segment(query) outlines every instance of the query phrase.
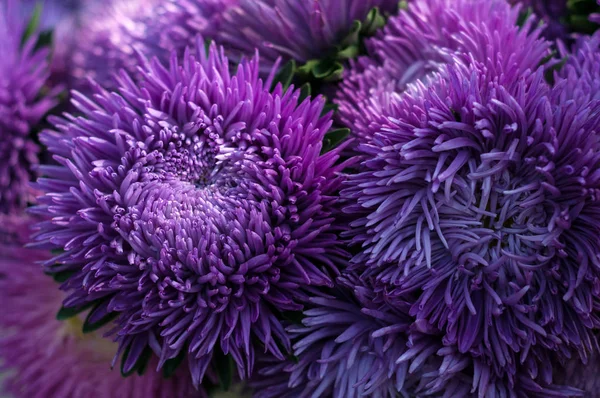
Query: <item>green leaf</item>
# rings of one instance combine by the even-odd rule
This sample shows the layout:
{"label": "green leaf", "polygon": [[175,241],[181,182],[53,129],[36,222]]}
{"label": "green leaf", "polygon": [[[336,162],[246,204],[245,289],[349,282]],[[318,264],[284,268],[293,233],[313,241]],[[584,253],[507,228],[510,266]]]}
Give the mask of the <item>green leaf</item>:
{"label": "green leaf", "polygon": [[92,302],[93,303],[88,303],[83,306],[79,307],[61,307],[61,308],[56,315],[56,319],[60,321],[66,320],[86,310],[91,307],[94,303]]}
{"label": "green leaf", "polygon": [[342,42],[341,42],[343,47],[354,45],[360,43],[360,38],[363,26],[362,22],[358,20],[354,20],[352,24],[351,28],[348,34]]}
{"label": "green leaf", "polygon": [[35,7],[30,19],[25,29],[23,36],[21,40],[21,45],[25,44],[34,34],[36,32],[40,25],[42,10],[43,7],[41,2],[38,2]]}
{"label": "green leaf", "polygon": [[208,57],[210,50],[210,49],[212,42],[212,40],[210,39],[205,39],[204,41],[204,45],[205,53]]}
{"label": "green leaf", "polygon": [[310,84],[309,83],[305,83],[305,84],[301,86],[300,91],[300,96],[298,102],[300,103],[304,101],[307,98],[311,96],[311,93],[312,89]]}
{"label": "green leaf", "polygon": [[182,348],[177,356],[166,361],[165,362],[162,369],[164,378],[170,378],[175,372],[184,360],[187,351],[186,347]]}
{"label": "green leaf", "polygon": [[233,376],[235,367],[233,359],[231,355],[225,355],[220,347],[215,347],[214,357],[214,362],[218,376],[219,382],[221,387],[224,391],[228,391],[232,384]]}
{"label": "green leaf", "polygon": [[136,372],[143,374],[151,357],[152,353],[151,349],[147,345],[143,350],[138,359],[130,371],[124,373],[124,367],[130,352],[131,343],[125,350],[121,360],[120,370],[122,377],[126,378],[130,376]]}
{"label": "green leaf", "polygon": [[42,32],[38,35],[38,39],[36,43],[35,47],[36,51],[38,49],[49,47],[50,47],[53,41],[53,30],[46,30]]}
{"label": "green leaf", "polygon": [[295,74],[296,74],[297,70],[296,64],[294,60],[291,60],[285,64],[276,75],[272,85],[272,89],[279,83],[281,83],[284,90],[286,90],[291,84]]}
{"label": "green leaf", "polygon": [[148,365],[152,355],[152,351],[148,345],[138,360],[136,364],[136,371],[138,375],[142,376],[145,372],[148,367]]}
{"label": "green leaf", "polygon": [[88,314],[85,320],[83,325],[82,330],[84,334],[93,332],[101,328],[116,318],[118,314],[117,312],[113,312],[109,313],[105,316],[95,323],[91,323],[90,319],[91,319],[95,311],[101,306],[106,303],[103,301],[94,306],[94,307]]}
{"label": "green leaf", "polygon": [[338,105],[334,103],[329,102],[325,104],[323,108],[322,115],[324,115],[332,111],[335,112],[338,110]]}
{"label": "green leaf", "polygon": [[408,8],[408,1],[406,0],[401,0],[400,2],[399,0],[398,6],[399,10],[407,10]]}
{"label": "green leaf", "polygon": [[55,282],[59,283],[63,283],[76,273],[75,271],[60,271],[62,272],[50,273],[47,272],[45,273],[53,278]]}
{"label": "green leaf", "polygon": [[303,319],[304,319],[304,316],[302,311],[285,311],[281,312],[281,318],[292,323],[297,324],[301,324]]}
{"label": "green leaf", "polygon": [[522,28],[527,20],[528,20],[533,13],[532,7],[528,7],[528,8],[521,10],[516,23],[519,28]]}
{"label": "green leaf", "polygon": [[346,128],[341,128],[332,131],[326,134],[324,138],[323,143],[322,153],[326,153],[330,151],[336,147],[348,137],[350,133],[350,129]]}
{"label": "green leaf", "polygon": [[546,68],[544,72],[544,76],[546,81],[551,84],[555,83],[554,82],[554,72],[556,71],[560,71],[562,68],[566,63],[568,59],[568,57],[564,57],[563,59],[551,66]]}

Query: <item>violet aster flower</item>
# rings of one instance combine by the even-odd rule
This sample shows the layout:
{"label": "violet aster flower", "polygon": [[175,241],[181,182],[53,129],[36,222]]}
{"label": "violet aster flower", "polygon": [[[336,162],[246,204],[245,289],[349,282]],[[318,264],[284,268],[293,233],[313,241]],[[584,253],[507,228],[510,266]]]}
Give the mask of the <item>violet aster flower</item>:
{"label": "violet aster flower", "polygon": [[278,311],[300,310],[307,296],[303,289],[312,286],[330,286],[338,265],[346,256],[336,237],[337,227],[332,226],[337,207],[335,195],[341,183],[338,174],[345,164],[336,165],[341,147],[320,155],[323,138],[331,126],[331,113],[322,117],[324,99],[299,101],[300,91],[283,90],[280,84],[270,93],[274,70],[266,81],[259,79],[259,58],[242,62],[233,75],[223,51],[212,44],[208,56],[199,40],[197,60],[188,52],[180,64],[174,53],[167,69],[156,60],[144,67],[139,88],[126,74],[119,77],[122,96],[96,88],[95,102],[76,93],[73,101],[83,116],[52,120],[59,132],[44,132],[42,139],[61,166],[42,168],[47,178],[39,179],[39,187],[47,193],[36,212],[52,218],[41,226],[37,239],[43,248],[61,248],[65,252],[48,262],[48,272],[75,271],[64,287],[71,292],[64,305],[75,308],[90,302],[99,303],[98,314],[117,312],[120,346],[137,352],[148,342],[157,342],[161,348],[161,363],[187,351],[194,381],[199,384],[216,348],[233,357],[242,378],[252,371],[256,347],[283,359],[280,346],[287,350],[290,344],[277,317]]}
{"label": "violet aster flower", "polygon": [[34,167],[38,162],[39,149],[32,138],[32,131],[54,104],[53,93],[48,96],[40,97],[40,92],[48,77],[47,49],[35,49],[37,38],[35,34],[22,43],[27,21],[20,17],[16,2],[11,0],[0,2],[0,47],[2,55],[0,61],[0,214],[16,211],[26,206],[34,197],[28,182],[35,177]]}
{"label": "violet aster flower", "polygon": [[50,29],[54,29],[64,21],[68,19],[75,13],[76,13],[83,2],[83,0],[20,0],[19,3],[21,14],[21,18],[29,19],[36,7],[41,7],[42,13],[40,16],[40,28],[44,30]]}
{"label": "violet aster flower", "polygon": [[[595,346],[593,331],[600,323],[594,310],[600,303],[596,282],[600,264],[598,258],[600,225],[594,221],[600,209],[595,193],[599,186],[597,167],[600,152],[597,143],[598,104],[593,102],[583,108],[572,101],[556,105],[541,70],[505,70],[500,63],[458,62],[445,66],[430,86],[418,82],[390,107],[386,123],[369,143],[358,148],[367,156],[361,173],[351,177],[343,197],[356,202],[346,210],[358,218],[352,224],[353,239],[361,251],[353,258],[353,268],[377,281],[376,289],[385,292],[388,302],[411,303],[410,314],[419,322],[441,330],[444,346],[456,346],[458,352],[468,354],[489,364],[496,378],[506,379],[509,387],[517,384],[515,375],[525,373],[551,384],[551,372],[538,373],[549,351],[555,353],[560,361],[575,355],[585,359]],[[525,367],[517,372],[518,363]]]}
{"label": "violet aster flower", "polygon": [[562,0],[508,0],[512,4],[521,4],[533,12],[544,25],[544,35],[550,39],[555,39],[568,40],[570,33],[575,32],[586,33],[590,34],[597,30],[599,21],[596,16],[600,9],[600,4],[595,0],[578,0],[574,1]]}
{"label": "violet aster flower", "polygon": [[556,86],[559,86],[555,90],[558,96],[556,97],[557,103],[564,103],[571,100],[575,100],[583,106],[591,101],[600,99],[600,32],[590,36],[579,36],[570,49],[567,49],[565,45],[560,45],[561,55],[566,60],[565,64],[555,75]]}
{"label": "violet aster flower", "polygon": [[[302,324],[287,328],[294,340],[294,354],[296,361],[270,363],[266,361],[251,384],[255,391],[254,396],[258,398],[293,397],[326,397],[347,398],[369,396],[374,398],[396,396],[400,393],[405,396],[411,386],[419,382],[418,375],[413,375],[409,378],[407,362],[395,363],[407,349],[406,331],[410,328],[411,318],[406,314],[394,314],[381,311],[375,301],[371,290],[361,285],[357,278],[341,278],[342,285],[334,291],[332,296],[311,297],[309,307],[305,310]],[[383,339],[380,334],[386,334]]]}
{"label": "violet aster flower", "polygon": [[584,398],[594,398],[600,390],[600,382],[598,375],[600,372],[600,359],[597,353],[595,353],[589,359],[587,365],[578,360],[572,360],[568,362],[565,368],[559,368],[557,372],[557,379],[563,383],[573,386],[585,391]]}
{"label": "violet aster flower", "polygon": [[58,321],[55,315],[65,295],[52,278],[44,274],[36,262],[48,260],[48,252],[21,248],[29,233],[30,219],[1,216],[2,230],[14,232],[9,245],[4,238],[0,245],[0,300],[2,304],[2,315],[0,319],[0,364],[5,376],[0,385],[5,392],[16,398],[42,397],[46,398],[111,397],[171,397],[188,398],[205,396],[204,392],[195,390],[185,366],[167,380],[161,373],[155,373],[151,363],[143,376],[122,377],[118,369],[111,370],[110,361],[118,345],[101,336],[101,332],[82,334],[80,318],[76,316],[65,321]]}
{"label": "violet aster flower", "polygon": [[86,79],[91,78],[106,87],[115,88],[116,82],[111,77],[121,69],[125,69],[132,75],[136,74],[139,60],[135,53],[137,51],[148,57],[158,56],[163,62],[168,62],[171,51],[175,50],[182,56],[186,46],[195,44],[195,38],[199,33],[210,38],[218,28],[220,13],[236,0],[112,0],[108,3],[89,1],[81,10],[70,28],[60,30],[62,44],[59,49],[59,53],[72,78],[72,85],[77,88],[86,88]]}
{"label": "violet aster flower", "polygon": [[241,55],[251,55],[258,47],[263,61],[263,68],[268,71],[279,57],[283,57],[284,61],[293,60],[302,63],[327,56],[338,47],[350,32],[355,21],[362,21],[373,7],[379,7],[383,11],[396,11],[398,0],[320,0],[308,1],[286,0],[239,0],[239,6],[230,8],[223,16],[224,22],[216,40],[221,43],[238,59]]}
{"label": "violet aster flower", "polygon": [[[411,3],[396,16],[390,18],[387,25],[374,37],[366,42],[367,54],[352,62],[338,91],[336,101],[339,107],[339,119],[342,124],[352,128],[354,134],[362,141],[368,141],[372,135],[385,121],[384,114],[392,98],[402,93],[408,85],[419,80],[426,81],[428,76],[445,64],[452,61],[455,52],[467,54],[477,60],[485,61],[489,59],[491,68],[498,62],[509,68],[523,70],[537,67],[539,62],[548,52],[549,44],[538,40],[539,30],[532,29],[533,18],[526,20],[524,29],[520,30],[517,25],[520,13],[518,6],[513,8],[503,0],[431,0]],[[505,53],[497,54],[498,49],[503,49]],[[501,38],[494,42],[494,35]]]}
{"label": "violet aster flower", "polygon": [[563,38],[567,36],[569,32],[569,28],[566,24],[567,15],[569,10],[567,4],[567,0],[509,0],[510,3],[515,4],[522,4],[525,9],[528,8],[544,23],[544,32],[545,36],[551,39],[559,38]]}
{"label": "violet aster flower", "polygon": [[[256,398],[297,397],[388,397],[392,396],[419,397],[565,397],[580,396],[580,390],[537,380],[518,366],[514,381],[511,385],[507,378],[496,378],[492,367],[480,359],[459,352],[456,346],[445,346],[435,329],[422,322],[416,322],[408,315],[410,303],[392,308],[368,284],[354,277],[346,276],[338,279],[340,285],[332,296],[312,297],[301,326],[288,327],[294,339],[294,360],[283,362],[265,360],[250,384]],[[550,359],[540,367],[540,374],[552,367]]]}

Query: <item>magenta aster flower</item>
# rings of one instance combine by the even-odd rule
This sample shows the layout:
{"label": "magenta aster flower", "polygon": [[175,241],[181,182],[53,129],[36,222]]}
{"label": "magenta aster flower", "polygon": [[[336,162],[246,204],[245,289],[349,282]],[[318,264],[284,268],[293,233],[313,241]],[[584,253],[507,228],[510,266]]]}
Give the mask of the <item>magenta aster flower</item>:
{"label": "magenta aster flower", "polygon": [[[411,84],[417,81],[427,81],[428,76],[445,64],[453,62],[455,53],[464,54],[463,58],[470,57],[482,61],[489,61],[490,67],[496,68],[498,62],[507,68],[523,70],[536,67],[548,50],[549,44],[538,40],[539,30],[532,29],[533,19],[527,19],[525,29],[519,30],[517,23],[520,13],[518,7],[512,8],[503,0],[430,0],[432,1],[411,2],[395,16],[391,17],[385,27],[374,37],[366,42],[367,54],[352,62],[337,93],[336,102],[339,106],[339,118],[342,124],[352,128],[354,134],[362,141],[368,141],[385,120],[383,116],[393,97],[397,97]],[[496,52],[501,48],[503,53]]]}
{"label": "magenta aster flower", "polygon": [[59,48],[59,53],[64,60],[73,81],[72,85],[77,88],[86,87],[86,79],[91,78],[106,87],[116,88],[113,76],[122,68],[132,75],[136,75],[139,59],[136,55],[136,51],[148,57],[158,57],[164,62],[168,62],[171,51],[175,50],[181,56],[186,46],[195,44],[195,38],[199,34],[209,37],[213,36],[218,28],[220,13],[236,0],[186,0],[182,1],[166,0],[111,0],[108,4],[90,1],[86,3],[69,29],[62,29],[60,33],[62,44]]}
{"label": "magenta aster flower", "polygon": [[0,60],[0,160],[0,213],[16,212],[26,206],[34,197],[28,182],[35,177],[34,169],[38,162],[39,149],[32,137],[33,129],[54,105],[53,93],[42,98],[39,93],[48,78],[47,49],[35,49],[37,38],[34,34],[22,43],[27,21],[20,17],[16,2],[11,0],[0,2],[0,46],[2,53]]}
{"label": "magenta aster flower", "polygon": [[[541,68],[535,71],[504,68],[500,62],[457,61],[444,67],[430,86],[418,82],[390,107],[386,123],[369,143],[359,147],[366,159],[359,174],[351,177],[343,196],[355,203],[347,209],[349,215],[357,215],[351,236],[361,251],[353,258],[353,268],[376,281],[376,289],[385,293],[389,303],[411,303],[409,314],[418,322],[441,331],[443,343],[488,364],[495,378],[506,379],[509,387],[516,385],[518,373],[552,383],[551,372],[538,373],[551,351],[560,361],[577,355],[585,359],[595,346],[593,331],[600,323],[595,310],[600,303],[597,282],[599,275],[600,224],[595,221],[600,211],[596,193],[600,179],[596,170],[600,155],[596,135],[599,112],[595,101],[583,107],[572,102],[555,104]],[[498,46],[498,61],[508,59]]]}
{"label": "magenta aster flower", "polygon": [[48,262],[48,272],[75,271],[64,287],[71,292],[64,305],[75,308],[90,302],[101,303],[98,313],[118,312],[118,336],[122,349],[157,341],[161,348],[161,363],[187,351],[194,381],[199,384],[216,349],[233,356],[241,377],[247,376],[253,367],[256,346],[280,358],[290,345],[277,316],[280,311],[300,310],[307,297],[304,288],[331,285],[338,265],[346,256],[336,237],[337,227],[332,227],[337,207],[335,195],[341,183],[338,173],[345,165],[336,165],[341,147],[321,155],[323,138],[331,126],[331,114],[322,116],[324,99],[298,101],[301,92],[277,88],[270,92],[274,70],[266,81],[259,79],[259,58],[242,62],[233,75],[223,51],[212,44],[208,56],[199,40],[197,60],[188,52],[180,64],[174,54],[168,69],[155,60],[145,65],[139,87],[126,74],[119,77],[121,96],[96,88],[95,102],[76,93],[73,102],[84,117],[52,118],[58,132],[46,131],[41,138],[61,166],[45,166],[38,186],[47,193],[36,212],[52,218],[41,226],[37,238],[42,248],[60,248],[65,252]]}
{"label": "magenta aster flower", "polygon": [[37,262],[47,260],[48,252],[21,248],[29,233],[30,219],[11,217],[1,217],[3,231],[11,230],[13,234],[10,245],[4,239],[0,245],[0,298],[3,308],[0,320],[0,349],[1,369],[6,375],[1,383],[4,391],[15,398],[43,397],[47,398],[110,397],[171,397],[188,398],[205,396],[204,392],[195,390],[185,366],[169,378],[163,378],[162,374],[153,372],[157,361],[151,362],[143,376],[136,375],[123,379],[118,369],[111,370],[110,361],[118,345],[101,336],[102,332],[82,333],[81,328],[82,320],[76,316],[64,321],[56,320],[56,312],[65,296],[51,277],[44,275]]}
{"label": "magenta aster flower", "polygon": [[284,61],[293,60],[301,63],[322,58],[338,47],[350,32],[355,21],[362,21],[373,7],[378,7],[383,11],[395,11],[399,2],[395,0],[319,0],[307,1],[285,0],[239,0],[239,6],[230,8],[223,16],[224,22],[216,39],[232,53],[236,59],[243,55],[252,55],[257,47],[260,51],[264,70],[269,70],[278,58],[282,57]]}

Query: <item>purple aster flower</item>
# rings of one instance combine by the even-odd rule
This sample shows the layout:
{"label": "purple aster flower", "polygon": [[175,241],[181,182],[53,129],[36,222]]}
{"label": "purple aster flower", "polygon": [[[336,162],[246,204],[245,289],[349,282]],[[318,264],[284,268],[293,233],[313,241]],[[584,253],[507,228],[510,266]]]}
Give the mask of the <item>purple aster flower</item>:
{"label": "purple aster flower", "polygon": [[[514,383],[510,384],[506,378],[495,377],[492,367],[483,360],[459,352],[456,346],[444,346],[438,333],[424,322],[415,322],[409,315],[410,303],[391,308],[382,296],[375,293],[368,284],[353,277],[347,276],[339,279],[340,285],[333,296],[313,297],[301,325],[288,328],[294,340],[294,360],[283,362],[265,360],[251,383],[257,398],[296,397],[388,397],[393,396],[418,397],[569,397],[581,395],[581,391],[570,387],[544,383],[518,368]],[[546,372],[546,361],[540,372]]]}
{"label": "purple aster flower", "polygon": [[598,29],[600,21],[597,14],[600,10],[600,3],[596,0],[578,0],[574,1],[562,0],[508,0],[512,4],[520,4],[532,11],[544,26],[544,36],[550,39],[559,39],[559,41],[569,41],[572,37],[571,32],[577,32],[591,34]]}
{"label": "purple aster flower", "polygon": [[48,260],[48,252],[21,248],[29,233],[30,219],[1,216],[3,231],[11,230],[15,238],[8,245],[4,239],[0,245],[0,300],[2,304],[2,315],[0,319],[0,348],[1,370],[6,374],[0,385],[1,389],[15,398],[42,397],[46,398],[111,397],[171,397],[188,398],[205,396],[204,392],[195,390],[185,366],[167,379],[150,367],[158,362],[151,363],[143,376],[122,377],[118,369],[111,370],[110,361],[118,345],[101,336],[102,331],[82,334],[81,329],[82,320],[76,316],[62,322],[56,319],[55,314],[65,296],[53,279],[44,274],[36,262]]}
{"label": "purple aster flower", "polygon": [[0,58],[0,160],[0,213],[7,213],[20,210],[35,197],[28,182],[35,177],[34,169],[38,162],[39,149],[32,138],[32,130],[55,103],[53,97],[54,91],[41,99],[40,92],[48,77],[47,49],[35,49],[37,38],[34,34],[22,44],[26,21],[20,17],[16,2],[11,0],[0,2],[0,47],[2,54]]}
{"label": "purple aster flower", "polygon": [[[600,104],[593,102],[583,108],[572,101],[555,105],[542,68],[535,71],[506,68],[499,62],[477,62],[471,57],[470,63],[460,61],[444,66],[432,84],[416,83],[389,107],[386,124],[376,133],[370,143],[359,146],[366,159],[359,174],[351,177],[343,197],[355,202],[346,211],[354,216],[352,236],[360,251],[353,259],[353,268],[376,281],[376,290],[385,292],[388,302],[411,303],[410,313],[416,321],[441,331],[443,344],[487,363],[494,378],[506,379],[509,387],[517,385],[517,375],[527,374],[549,385],[552,381],[551,371],[540,372],[550,351],[561,361],[576,355],[585,359],[595,346],[593,331],[600,323],[595,310],[600,303],[598,286],[600,263],[596,254],[600,249],[600,224],[595,221],[600,211],[596,193],[600,176],[596,171],[600,153],[595,143]],[[515,54],[498,52],[497,61],[519,58]]]}
{"label": "purple aster flower", "polygon": [[565,21],[569,11],[567,4],[567,0],[507,0],[512,4],[522,4],[524,8],[528,8],[544,23],[544,35],[550,39],[564,38],[569,34],[569,29]]}
{"label": "purple aster flower", "polygon": [[364,19],[372,8],[378,7],[383,11],[396,11],[398,4],[398,0],[316,0],[308,1],[286,0],[239,0],[239,6],[230,8],[223,16],[223,24],[216,40],[227,48],[237,60],[242,55],[252,55],[257,47],[263,60],[263,70],[268,71],[280,56],[284,61],[293,60],[303,63],[326,56],[342,42],[350,32],[355,21]]}
{"label": "purple aster flower", "polygon": [[45,30],[55,28],[68,19],[79,9],[84,1],[82,0],[20,0],[19,3],[21,13],[19,17],[26,19],[30,18],[36,7],[41,7],[42,12],[40,16],[40,28]]}
{"label": "purple aster flower", "polygon": [[91,78],[106,87],[115,88],[116,83],[112,76],[122,68],[132,75],[137,73],[138,58],[135,52],[139,52],[148,57],[158,56],[163,62],[168,62],[171,51],[176,50],[181,56],[187,45],[194,45],[196,36],[200,34],[209,37],[214,35],[219,26],[220,13],[237,0],[186,0],[182,1],[168,0],[112,0],[108,3],[88,1],[71,24],[60,32],[62,44],[58,50],[63,63],[71,77],[73,86],[80,89],[90,89],[86,86],[87,78]]}
{"label": "purple aster flower", "polygon": [[401,334],[409,329],[411,320],[407,314],[392,314],[381,311],[369,289],[361,286],[357,278],[342,278],[342,286],[335,291],[332,296],[311,297],[309,307],[305,310],[302,325],[291,326],[287,329],[294,340],[293,350],[296,361],[265,363],[251,384],[257,398],[296,397],[324,397],[347,398],[368,396],[376,398],[396,396],[400,393],[406,397],[411,386],[417,384],[419,379],[413,375],[409,378],[407,363],[395,363],[406,350],[406,334]]}
{"label": "purple aster flower", "polygon": [[[600,14],[599,12],[595,12],[590,15],[590,21],[596,23],[596,24],[600,24]],[[597,3],[600,8],[600,0],[596,0]]]}
{"label": "purple aster flower", "polygon": [[556,371],[558,381],[578,388],[585,391],[584,398],[595,398],[600,390],[600,381],[598,377],[600,373],[600,359],[597,353],[596,353],[589,359],[587,365],[578,360],[572,360],[568,362],[565,368],[559,368],[557,372]]}
{"label": "purple aster flower", "polygon": [[[504,0],[430,0],[409,3],[406,9],[400,10],[399,14],[390,18],[386,26],[374,37],[366,42],[367,54],[352,62],[338,91],[336,101],[339,107],[339,118],[342,124],[352,128],[354,134],[362,141],[368,141],[385,121],[385,111],[394,97],[399,95],[413,82],[427,80],[430,75],[445,64],[453,62],[455,53],[467,54],[476,60],[489,61],[491,67],[498,63],[507,68],[524,70],[537,67],[539,62],[548,52],[549,44],[538,39],[539,30],[532,30],[533,18],[528,19],[522,31],[517,27],[520,11],[518,7],[511,8]],[[496,53],[500,47],[504,53]],[[494,36],[500,37],[494,41]]]}
{"label": "purple aster flower", "polygon": [[337,227],[331,226],[337,211],[336,193],[341,183],[339,173],[345,165],[336,163],[342,146],[321,155],[323,137],[331,126],[331,114],[322,115],[324,99],[298,101],[301,91],[283,90],[280,84],[270,93],[274,70],[264,82],[259,77],[259,58],[242,62],[233,75],[223,51],[212,45],[207,56],[199,39],[197,60],[187,52],[181,64],[174,53],[167,69],[156,60],[144,66],[142,82],[137,85],[124,73],[119,78],[121,96],[96,87],[95,101],[75,93],[73,102],[83,117],[52,118],[58,132],[46,131],[41,137],[61,166],[46,166],[38,185],[47,195],[41,198],[37,212],[52,218],[41,226],[37,238],[42,248],[61,248],[65,252],[48,262],[48,272],[75,271],[64,287],[71,292],[64,305],[75,308],[90,302],[100,302],[99,313],[118,312],[118,336],[122,349],[132,346],[135,352],[149,342],[157,342],[161,348],[161,363],[187,351],[194,381],[199,384],[217,348],[233,357],[242,378],[252,372],[256,347],[284,359],[278,344],[286,351],[290,344],[276,315],[281,311],[299,311],[307,298],[306,287],[332,285],[332,276],[346,255],[337,240]]}
{"label": "purple aster flower", "polygon": [[556,92],[558,96],[556,97],[557,103],[564,103],[571,100],[575,100],[582,105],[588,104],[591,100],[600,100],[600,32],[590,36],[579,36],[570,49],[567,49],[565,45],[560,45],[561,56],[566,60],[565,64],[555,75]]}

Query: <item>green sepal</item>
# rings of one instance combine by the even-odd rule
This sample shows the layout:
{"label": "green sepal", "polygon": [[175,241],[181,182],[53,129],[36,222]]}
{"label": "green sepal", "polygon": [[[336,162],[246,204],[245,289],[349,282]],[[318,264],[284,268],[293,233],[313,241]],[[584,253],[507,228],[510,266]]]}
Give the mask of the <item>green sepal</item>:
{"label": "green sepal", "polygon": [[350,129],[346,128],[339,128],[330,132],[326,134],[323,140],[323,147],[321,153],[326,153],[330,151],[335,148],[348,137],[350,133]]}
{"label": "green sepal", "polygon": [[175,372],[184,360],[187,351],[187,347],[183,347],[180,351],[176,357],[167,360],[164,364],[162,370],[164,378],[170,378]]}
{"label": "green sepal", "polygon": [[306,82],[324,81],[327,82],[336,81],[340,79],[343,73],[344,66],[340,62],[330,58],[326,58],[318,60],[316,59],[310,60],[296,69],[296,75],[301,81]]}
{"label": "green sepal", "polygon": [[338,52],[337,54],[339,59],[343,59],[344,60],[356,58],[360,53],[360,49],[358,45],[349,45],[344,49]]}
{"label": "green sepal", "polygon": [[336,81],[342,78],[344,67],[340,62],[330,62],[324,61],[320,62],[313,68],[312,73],[315,78],[319,80],[330,81]]}
{"label": "green sepal", "polygon": [[355,20],[353,22],[350,30],[346,37],[342,41],[342,47],[344,47],[355,44],[359,43],[361,38],[362,28],[363,25],[361,21]]}
{"label": "green sepal", "polygon": [[213,356],[220,387],[224,391],[228,391],[232,384],[235,366],[233,358],[231,355],[225,355],[222,350],[219,345],[219,347],[215,347],[214,355]]}
{"label": "green sepal", "polygon": [[97,308],[104,304],[104,302],[101,302],[94,306],[94,307],[88,314],[85,320],[81,331],[85,334],[93,332],[101,328],[116,318],[118,314],[117,312],[113,312],[109,313],[96,323],[90,323],[90,319],[94,312]]}
{"label": "green sepal", "polygon": [[376,33],[376,31],[380,29],[385,26],[386,22],[386,18],[382,15],[378,7],[373,7],[369,12],[363,24],[361,32],[364,35],[371,36]]}

